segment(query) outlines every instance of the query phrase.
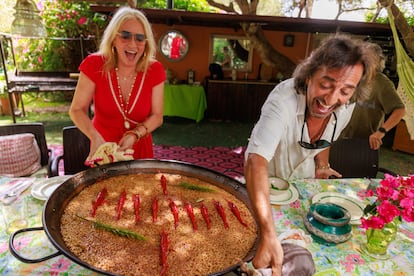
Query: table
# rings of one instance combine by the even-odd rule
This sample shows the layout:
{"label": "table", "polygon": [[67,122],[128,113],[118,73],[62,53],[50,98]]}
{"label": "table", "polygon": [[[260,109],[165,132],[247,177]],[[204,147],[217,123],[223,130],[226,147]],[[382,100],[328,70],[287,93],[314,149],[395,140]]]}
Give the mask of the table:
{"label": "table", "polygon": [[11,112],[13,123],[16,123],[15,108],[19,108],[17,103],[15,107],[14,99],[14,95],[19,98],[23,114],[25,116],[24,104],[21,95],[22,93],[31,92],[54,92],[58,91],[67,92],[74,92],[77,84],[77,80],[67,77],[70,73],[47,72],[39,72],[33,73],[27,72],[26,74],[9,76],[7,83],[10,107],[11,107]]}
{"label": "table", "polygon": [[176,116],[194,120],[199,123],[204,117],[204,113],[207,107],[207,102],[205,92],[203,86],[199,85],[174,85],[166,84],[164,91],[164,116]]}
{"label": "table", "polygon": [[[325,245],[314,242],[308,248],[313,256],[317,271],[316,276],[329,275],[414,275],[414,249],[412,245],[414,241],[414,223],[409,224],[402,222],[400,227],[397,238],[391,245],[389,249],[390,259],[384,261],[371,259],[359,251],[360,245],[365,242],[364,231],[356,225],[352,226],[352,238],[347,242],[336,245]],[[327,191],[343,193],[357,198],[359,193],[366,190],[370,181],[366,179],[339,179],[321,180],[309,179],[307,180],[296,180],[292,181],[300,193],[300,199],[288,205],[278,206],[272,206],[273,217],[276,222],[275,227],[279,234],[290,229],[304,229],[303,218],[310,206],[312,196],[320,192]],[[5,232],[3,223],[0,227],[0,274],[5,275],[43,275],[47,274],[94,275],[99,275],[73,262],[63,255],[35,264],[27,264],[21,262],[11,255],[8,249],[8,236]],[[25,233],[16,237],[17,247],[26,257],[39,258],[56,251],[43,231]],[[29,205],[29,227],[41,226],[42,209],[44,202],[32,197],[28,188],[21,196],[27,198]],[[17,180],[12,178],[0,177],[0,192]],[[44,179],[31,179],[34,181],[44,181]]]}

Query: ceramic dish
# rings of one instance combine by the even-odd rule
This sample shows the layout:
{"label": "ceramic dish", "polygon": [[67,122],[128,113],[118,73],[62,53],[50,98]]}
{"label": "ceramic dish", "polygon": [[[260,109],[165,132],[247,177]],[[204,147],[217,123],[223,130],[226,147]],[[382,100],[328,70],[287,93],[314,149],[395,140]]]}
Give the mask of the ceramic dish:
{"label": "ceramic dish", "polygon": [[288,190],[286,195],[283,195],[283,197],[277,196],[270,194],[270,203],[276,205],[286,205],[291,203],[295,201],[299,198],[299,193],[297,189],[292,185],[289,185],[289,190]]}
{"label": "ceramic dish", "polygon": [[280,201],[284,201],[290,198],[291,197],[291,193],[289,189],[291,184],[287,181],[283,179],[275,177],[269,177],[270,191],[270,195],[272,196],[273,200]]}
{"label": "ceramic dish", "polygon": [[360,200],[346,195],[334,192],[325,192],[314,195],[312,199],[312,203],[333,203],[342,207],[348,210],[351,216],[350,223],[356,225],[360,224],[360,218],[362,217],[365,206]]}
{"label": "ceramic dish", "polygon": [[34,183],[31,190],[31,195],[36,198],[40,200],[47,200],[54,190],[71,176],[70,175],[68,176],[59,176],[51,178],[45,180],[41,180]]}
{"label": "ceramic dish", "polygon": [[342,226],[334,226],[325,224],[319,221],[309,212],[304,218],[304,224],[307,230],[315,236],[322,240],[322,242],[334,243],[338,244],[346,241],[350,239],[352,235],[351,230],[352,230],[350,225],[346,224]]}

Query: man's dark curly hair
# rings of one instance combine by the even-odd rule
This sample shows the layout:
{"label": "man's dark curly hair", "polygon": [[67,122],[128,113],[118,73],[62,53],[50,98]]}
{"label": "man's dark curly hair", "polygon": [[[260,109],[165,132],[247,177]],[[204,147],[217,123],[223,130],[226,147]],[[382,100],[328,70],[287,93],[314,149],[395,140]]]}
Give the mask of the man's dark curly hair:
{"label": "man's dark curly hair", "polygon": [[371,81],[375,75],[377,67],[379,63],[379,58],[372,49],[368,43],[361,40],[352,38],[346,34],[337,34],[331,35],[322,41],[321,45],[316,49],[302,62],[297,66],[293,74],[295,81],[295,87],[298,93],[302,93],[305,94],[307,89],[306,80],[314,74],[320,68],[325,67],[328,69],[338,69],[355,65],[361,63],[364,68],[362,77],[353,96],[350,100],[352,102],[368,99],[370,91],[369,86]]}

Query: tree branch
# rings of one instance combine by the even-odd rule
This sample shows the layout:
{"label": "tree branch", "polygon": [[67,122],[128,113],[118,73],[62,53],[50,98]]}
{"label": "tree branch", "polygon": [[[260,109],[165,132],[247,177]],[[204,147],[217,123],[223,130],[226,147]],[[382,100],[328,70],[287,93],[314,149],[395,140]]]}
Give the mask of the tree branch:
{"label": "tree branch", "polygon": [[207,0],[207,2],[209,5],[225,11],[229,13],[238,13],[235,10],[232,2],[231,1],[229,6],[227,6],[221,3],[218,3],[213,0]]}

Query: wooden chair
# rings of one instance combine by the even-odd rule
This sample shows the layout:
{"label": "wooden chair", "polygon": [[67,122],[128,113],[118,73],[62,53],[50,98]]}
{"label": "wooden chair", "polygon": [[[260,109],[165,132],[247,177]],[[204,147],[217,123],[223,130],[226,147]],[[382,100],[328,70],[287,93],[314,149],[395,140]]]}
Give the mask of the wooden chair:
{"label": "wooden chair", "polygon": [[61,160],[63,160],[64,170],[64,174],[67,175],[75,174],[89,168],[88,166],[84,165],[84,161],[85,161],[89,153],[90,149],[90,142],[87,136],[82,133],[76,126],[68,126],[63,128],[62,132],[63,136],[63,154],[56,157],[53,162],[52,167],[52,171],[55,175],[59,175],[59,164]]}
{"label": "wooden chair", "polygon": [[330,150],[329,163],[332,168],[342,174],[343,178],[377,178],[377,173],[387,173],[395,176],[397,174],[387,169],[379,167],[379,158],[380,150],[373,150],[370,148],[368,139],[353,138],[351,139],[339,139],[333,143]]}
{"label": "wooden chair", "polygon": [[30,133],[34,134],[35,138],[40,150],[41,160],[41,166],[47,168],[47,176],[51,177],[53,175],[51,171],[51,166],[53,158],[54,160],[54,155],[52,150],[48,148],[45,135],[45,129],[43,123],[19,123],[15,124],[0,126],[0,136],[12,135],[17,134]]}

